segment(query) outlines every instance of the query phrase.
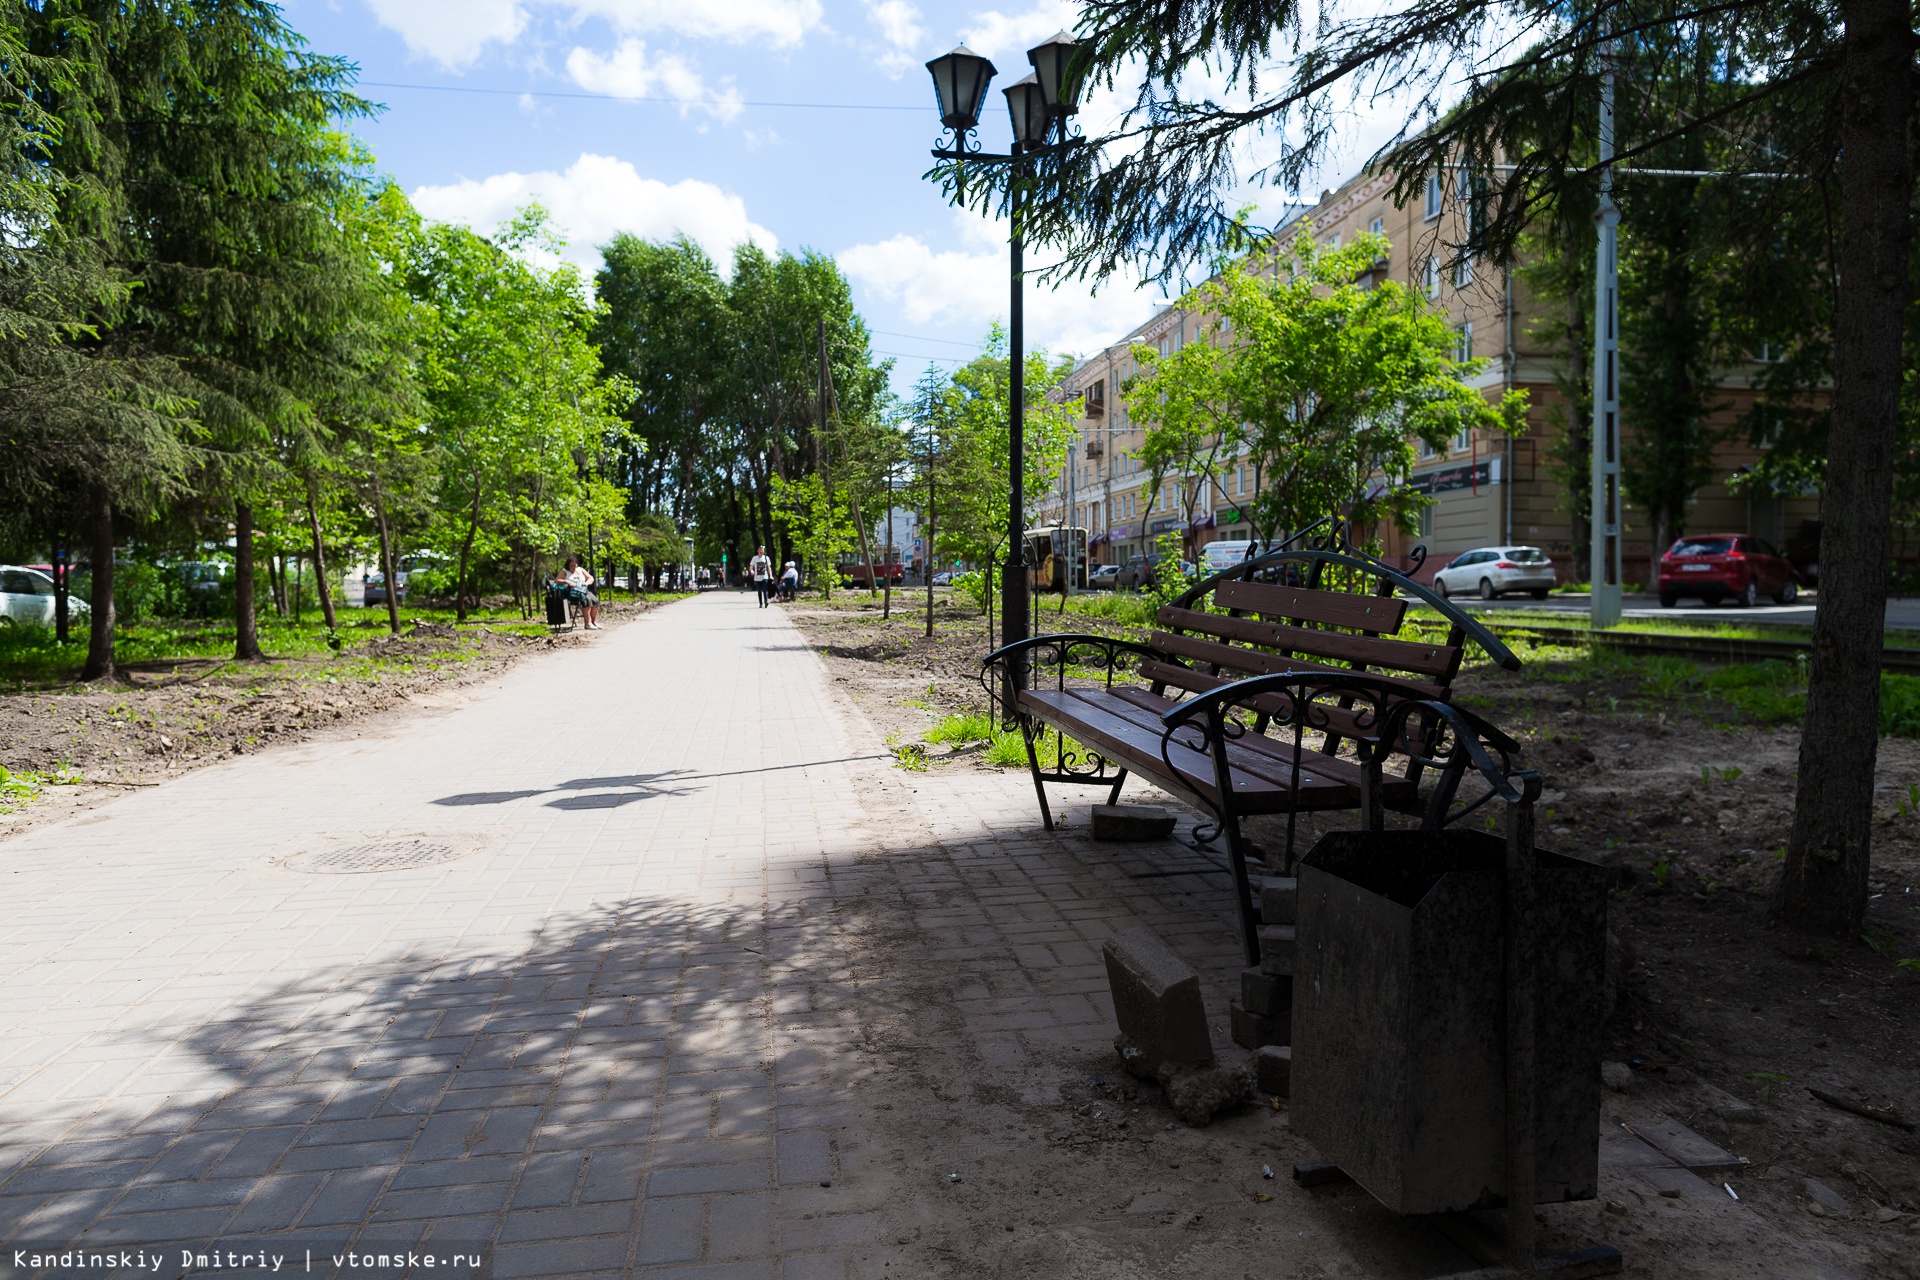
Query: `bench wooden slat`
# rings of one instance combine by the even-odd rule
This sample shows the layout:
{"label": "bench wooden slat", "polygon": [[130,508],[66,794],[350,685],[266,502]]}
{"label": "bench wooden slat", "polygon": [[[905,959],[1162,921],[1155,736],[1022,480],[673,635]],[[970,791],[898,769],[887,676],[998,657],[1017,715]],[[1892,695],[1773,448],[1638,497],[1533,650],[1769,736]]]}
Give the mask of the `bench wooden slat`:
{"label": "bench wooden slat", "polygon": [[[1141,664],[1140,673],[1144,679],[1165,683],[1188,692],[1205,693],[1234,682],[1232,678],[1214,676],[1150,660]],[[1355,713],[1335,707],[1326,707],[1330,730],[1342,736],[1355,736],[1363,731]],[[1290,698],[1281,694],[1268,694],[1251,700],[1247,705],[1270,716],[1284,716],[1290,712]],[[1144,698],[1157,697],[1147,691],[1139,691]],[[1115,686],[1115,692],[1121,692],[1123,686]]]}
{"label": "bench wooden slat", "polygon": [[[1323,754],[1306,745],[1300,759],[1301,790],[1299,807],[1304,810],[1347,807],[1357,801],[1361,774],[1360,764],[1347,758]],[[1284,795],[1292,783],[1293,742],[1250,734],[1227,745],[1229,764],[1236,774],[1245,773],[1265,779],[1280,788],[1284,810]],[[1173,701],[1136,688],[1117,687],[1112,690],[1071,690],[1083,699],[1157,735],[1163,730],[1159,717],[1177,704]],[[1383,776],[1383,802],[1390,807],[1403,807],[1417,800],[1417,785],[1404,777],[1388,774]],[[1131,704],[1132,710],[1123,711],[1113,705],[1116,701]]]}
{"label": "bench wooden slat", "polygon": [[1158,611],[1157,620],[1164,625],[1324,658],[1445,678],[1456,672],[1461,649],[1455,646],[1311,629],[1250,618],[1238,618],[1167,606]]}
{"label": "bench wooden slat", "polygon": [[[1112,717],[1144,731],[1153,739],[1152,758],[1157,761],[1164,727],[1159,718],[1162,709],[1139,704],[1121,690],[1068,689],[1083,706],[1076,708],[1061,707],[1068,718]],[[1308,809],[1348,803],[1357,797],[1358,770],[1321,769],[1320,760],[1328,758],[1309,752],[1300,769],[1301,806]],[[1228,761],[1237,781],[1242,776],[1263,781],[1283,794],[1292,786],[1291,759],[1277,761],[1271,753],[1246,749],[1238,743],[1228,744]],[[1169,754],[1177,751],[1205,760],[1207,772],[1202,780],[1212,792],[1212,757],[1177,746]],[[1236,787],[1236,797],[1243,800],[1247,793]],[[1335,766],[1345,766],[1347,762],[1335,760]]]}
{"label": "bench wooden slat", "polygon": [[[1173,654],[1255,675],[1297,672],[1352,674],[1349,669],[1309,660],[1156,630],[1149,633],[1148,644],[1164,653]],[[1443,698],[1446,692],[1441,685],[1431,682],[1368,672],[1406,695],[1419,698]]]}
{"label": "bench wooden slat", "polygon": [[1399,630],[1408,603],[1394,596],[1361,595],[1254,582],[1226,581],[1215,585],[1213,602],[1221,607],[1279,618],[1284,618],[1392,635]]}
{"label": "bench wooden slat", "polygon": [[[1176,745],[1171,746],[1163,760],[1159,733],[1146,726],[1094,706],[1070,690],[1022,690],[1018,701],[1039,719],[1053,725],[1124,766],[1139,768],[1142,772],[1164,775],[1170,762],[1178,781],[1217,803],[1219,790],[1213,785],[1213,762],[1210,756]],[[1252,772],[1234,777],[1236,802],[1257,806],[1253,811],[1269,811],[1284,805],[1284,790],[1268,779]]]}

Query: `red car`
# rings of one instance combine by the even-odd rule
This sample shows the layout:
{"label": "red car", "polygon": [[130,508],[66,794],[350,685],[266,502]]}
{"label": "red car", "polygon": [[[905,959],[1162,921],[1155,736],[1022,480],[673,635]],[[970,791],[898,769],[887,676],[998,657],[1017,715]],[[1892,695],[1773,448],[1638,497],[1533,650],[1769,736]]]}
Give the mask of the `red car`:
{"label": "red car", "polygon": [[1791,563],[1763,539],[1738,533],[1688,536],[1675,542],[1659,562],[1658,591],[1662,607],[1673,608],[1682,597],[1698,598],[1710,605],[1730,599],[1743,608],[1755,605],[1761,595],[1770,596],[1777,604],[1791,604],[1799,594]]}

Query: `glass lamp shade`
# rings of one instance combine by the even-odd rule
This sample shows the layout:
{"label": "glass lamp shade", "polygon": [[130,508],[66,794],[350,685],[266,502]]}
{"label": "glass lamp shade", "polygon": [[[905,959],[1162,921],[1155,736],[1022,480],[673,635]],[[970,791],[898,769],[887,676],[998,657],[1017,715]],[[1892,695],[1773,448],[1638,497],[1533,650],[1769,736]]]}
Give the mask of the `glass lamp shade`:
{"label": "glass lamp shade", "polygon": [[1004,90],[1008,104],[1016,146],[1036,148],[1044,144],[1048,133],[1049,117],[1043,92],[1035,74],[1030,74]]}
{"label": "glass lamp shade", "polygon": [[1074,114],[1077,110],[1084,71],[1072,63],[1082,46],[1065,31],[1060,31],[1043,43],[1028,51],[1028,58],[1033,66],[1049,112],[1061,116]]}
{"label": "glass lamp shade", "polygon": [[963,45],[925,64],[933,79],[942,125],[958,132],[970,131],[977,126],[990,82],[997,70],[988,59],[973,53]]}

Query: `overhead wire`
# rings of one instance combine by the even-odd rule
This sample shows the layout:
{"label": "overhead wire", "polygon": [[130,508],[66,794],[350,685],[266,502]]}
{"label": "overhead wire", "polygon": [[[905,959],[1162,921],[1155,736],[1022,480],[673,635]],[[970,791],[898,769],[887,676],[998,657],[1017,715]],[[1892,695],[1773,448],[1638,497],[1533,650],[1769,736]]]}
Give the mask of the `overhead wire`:
{"label": "overhead wire", "polygon": [[498,96],[547,98],[632,103],[650,103],[708,107],[732,107],[907,112],[926,113],[927,107],[889,104],[834,103],[739,99],[709,95],[704,97],[639,96],[547,90],[493,88],[478,86],[444,85],[364,80],[358,82],[358,87]]}

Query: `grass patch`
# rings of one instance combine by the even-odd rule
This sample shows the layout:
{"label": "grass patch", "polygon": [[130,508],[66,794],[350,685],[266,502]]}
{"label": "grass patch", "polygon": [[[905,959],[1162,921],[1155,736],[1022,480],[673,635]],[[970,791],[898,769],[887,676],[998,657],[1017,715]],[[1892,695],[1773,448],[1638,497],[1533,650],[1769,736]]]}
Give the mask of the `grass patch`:
{"label": "grass patch", "polygon": [[[1028,762],[1023,734],[1017,729],[1004,729],[989,712],[970,712],[944,717],[925,734],[926,742],[947,743],[957,747],[984,742],[987,746],[982,758],[989,764],[1012,767],[1025,766]],[[1074,739],[1066,738],[1063,743],[1059,735],[1050,731],[1035,740],[1035,750],[1043,769],[1057,769],[1062,748],[1073,758],[1084,761],[1087,753],[1085,748]]]}
{"label": "grass patch", "polygon": [[28,771],[12,771],[0,765],[0,815],[20,811],[46,785],[75,785],[84,781],[83,776],[64,764],[51,773]]}
{"label": "grass patch", "polygon": [[1128,626],[1147,627],[1152,625],[1161,602],[1151,595],[1117,591],[1104,591],[1065,597],[1066,613],[1108,619]]}

